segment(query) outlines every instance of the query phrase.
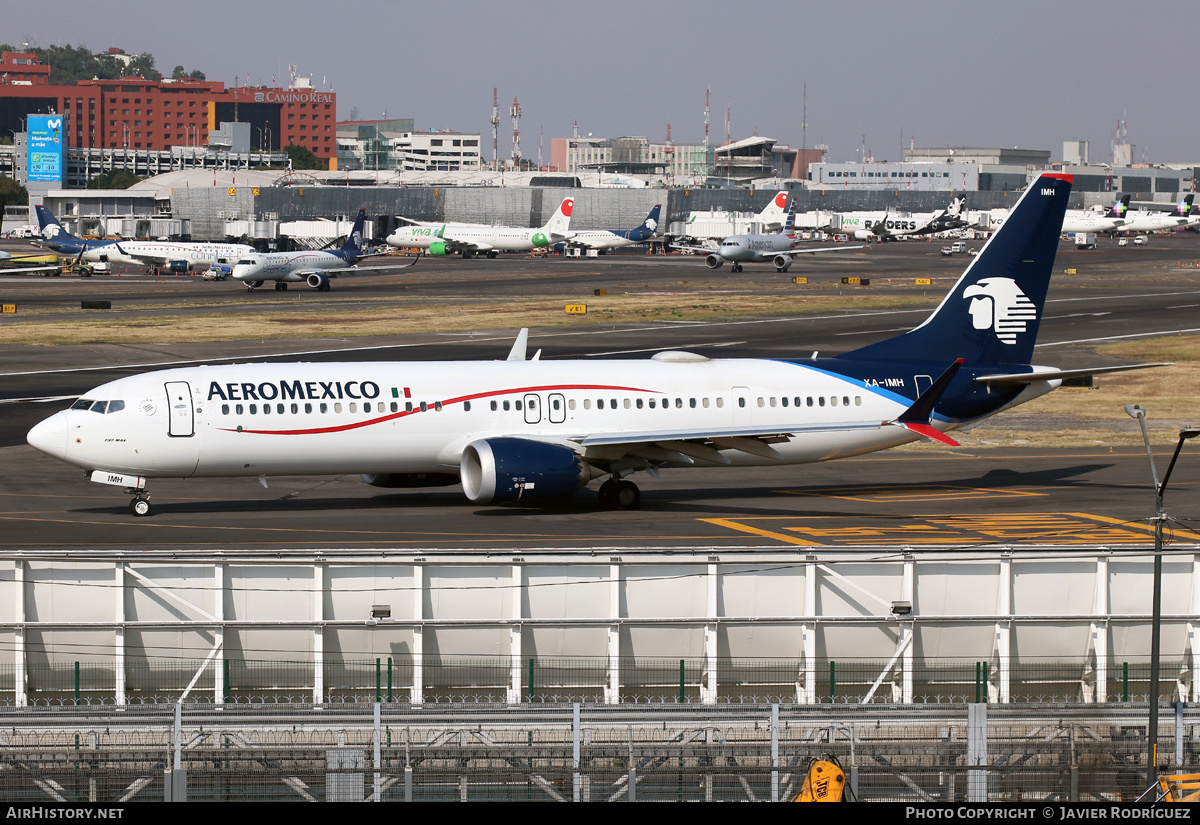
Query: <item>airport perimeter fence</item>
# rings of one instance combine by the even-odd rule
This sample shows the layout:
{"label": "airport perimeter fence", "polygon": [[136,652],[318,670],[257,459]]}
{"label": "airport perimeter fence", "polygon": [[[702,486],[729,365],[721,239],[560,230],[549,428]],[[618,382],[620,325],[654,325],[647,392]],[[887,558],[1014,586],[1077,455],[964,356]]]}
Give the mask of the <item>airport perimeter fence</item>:
{"label": "airport perimeter fence", "polygon": [[[117,708],[11,709],[0,712],[5,758],[0,765],[0,797],[9,805],[199,801],[785,801],[798,794],[810,759],[833,756],[847,773],[847,785],[857,800],[908,803],[1074,801],[1132,802],[1146,786],[1146,706],[983,705],[819,707],[777,704],[613,706],[581,704],[523,706],[447,705],[417,709],[366,704],[303,709],[287,706],[149,706]],[[1178,704],[1160,708],[1160,766],[1173,772],[1195,771],[1200,760],[1200,707]]]}
{"label": "airport perimeter fence", "polygon": [[[550,704],[569,702],[620,704],[730,704],[782,702],[837,705],[867,703],[945,704],[970,702],[1015,703],[1079,703],[1148,701],[1149,662],[1111,661],[1101,668],[1095,659],[1024,659],[1004,665],[996,660],[904,659],[758,659],[547,657],[425,657],[420,663],[413,657],[287,661],[240,660],[226,656],[207,660],[153,660],[129,658],[122,665],[101,659],[60,663],[31,662],[23,671],[13,664],[0,665],[0,708],[19,706],[59,707],[85,705],[201,703],[260,704],[381,702],[385,703]],[[1159,700],[1188,699],[1192,689],[1185,661],[1163,659]]]}

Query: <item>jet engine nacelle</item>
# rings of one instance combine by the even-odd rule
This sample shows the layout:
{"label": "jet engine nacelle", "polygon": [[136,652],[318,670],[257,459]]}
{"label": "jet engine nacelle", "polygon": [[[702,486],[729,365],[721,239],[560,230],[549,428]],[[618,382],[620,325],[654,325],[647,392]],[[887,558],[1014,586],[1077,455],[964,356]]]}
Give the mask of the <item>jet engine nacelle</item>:
{"label": "jet engine nacelle", "polygon": [[715,254],[709,254],[705,259],[706,266],[710,269],[718,269],[723,265],[724,260],[721,256],[714,253]]}
{"label": "jet engine nacelle", "polygon": [[435,256],[444,256],[451,254],[448,250],[446,243],[442,242],[434,242],[429,245],[428,254]]}
{"label": "jet engine nacelle", "polygon": [[323,273],[310,273],[306,279],[306,283],[310,288],[322,290],[328,288],[329,280],[328,276]]}
{"label": "jet engine nacelle", "polygon": [[877,235],[870,230],[864,230],[860,229],[855,231],[853,234],[854,240],[865,241],[872,241],[877,240]]}
{"label": "jet engine nacelle", "polygon": [[521,438],[501,437],[475,441],[467,445],[463,452],[460,463],[461,480],[466,498],[476,503],[542,502],[566,499],[598,473],[582,457],[569,447]]}
{"label": "jet engine nacelle", "polygon": [[166,267],[167,271],[174,274],[186,274],[189,270],[189,262],[185,260],[172,260],[167,262]]}
{"label": "jet engine nacelle", "polygon": [[361,479],[367,484],[375,487],[386,488],[408,488],[446,486],[457,484],[459,480],[457,475],[450,473],[393,473],[389,474],[360,474]]}
{"label": "jet engine nacelle", "polygon": [[785,271],[789,268],[793,261],[791,256],[783,254],[775,255],[772,262],[778,271]]}

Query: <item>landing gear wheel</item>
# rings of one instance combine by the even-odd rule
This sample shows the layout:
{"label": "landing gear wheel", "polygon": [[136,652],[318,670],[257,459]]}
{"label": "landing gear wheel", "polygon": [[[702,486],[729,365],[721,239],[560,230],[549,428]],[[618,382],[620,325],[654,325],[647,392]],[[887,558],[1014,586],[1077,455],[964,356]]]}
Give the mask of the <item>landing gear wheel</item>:
{"label": "landing gear wheel", "polygon": [[148,516],[151,512],[151,506],[148,498],[142,496],[138,496],[131,501],[129,507],[132,514],[137,517],[143,517]]}
{"label": "landing gear wheel", "polygon": [[329,291],[331,287],[330,283],[325,283],[318,287],[318,291]]}
{"label": "landing gear wheel", "polygon": [[734,263],[731,268],[733,273],[740,273],[742,270],[742,265],[739,263]]}
{"label": "landing gear wheel", "polygon": [[494,259],[498,257],[498,252],[494,250],[487,252],[487,259]]}
{"label": "landing gear wheel", "polygon": [[612,498],[616,508],[624,510],[634,510],[639,506],[641,497],[640,490],[635,483],[626,480],[622,480],[615,483]]}
{"label": "landing gear wheel", "polygon": [[284,282],[278,280],[275,284],[274,289],[277,291],[285,291],[288,289],[288,285]]}

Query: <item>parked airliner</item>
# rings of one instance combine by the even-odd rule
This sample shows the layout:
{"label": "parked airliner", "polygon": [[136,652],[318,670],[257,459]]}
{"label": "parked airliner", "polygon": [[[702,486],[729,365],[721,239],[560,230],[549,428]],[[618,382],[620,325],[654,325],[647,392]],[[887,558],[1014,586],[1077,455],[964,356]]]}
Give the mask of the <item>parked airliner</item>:
{"label": "parked airliner", "polygon": [[1065,378],[1144,366],[1068,370],[1031,366],[1072,177],[1046,172],[1035,181],[929,318],[910,332],[832,358],[717,359],[686,352],[663,351],[646,360],[525,360],[526,335],[520,335],[507,361],[451,362],[265,363],[171,369],[127,377],[99,386],[29,431],[28,442],[40,451],[90,472],[92,481],[127,489],[135,516],[150,513],[149,479],[359,473],[369,485],[391,488],[461,483],[468,500],[479,504],[556,502],[603,476],[598,498],[605,507],[634,508],[641,494],[628,475],[674,467],[799,464],[859,455],[927,438],[954,445],[947,434],[1052,391]]}
{"label": "parked airliner", "polygon": [[43,245],[62,255],[76,256],[76,262],[85,261],[91,263],[120,263],[161,268],[174,273],[185,273],[191,270],[207,269],[216,264],[230,264],[242,257],[256,252],[253,247],[245,244],[176,242],[171,241],[101,240],[87,240],[76,236],[65,229],[45,206],[36,204],[35,209],[40,225]]}
{"label": "parked airliner", "polygon": [[448,223],[439,225],[424,224],[399,228],[386,239],[389,245],[400,248],[418,248],[433,256],[460,254],[464,257],[470,257],[477,253],[486,253],[488,258],[495,258],[500,251],[530,251],[551,246],[574,237],[569,228],[574,198],[565,198],[545,226],[537,228],[514,227]]}
{"label": "parked airliner", "polygon": [[565,245],[599,250],[601,255],[608,249],[625,247],[651,240],[658,235],[661,204],[656,204],[644,220],[637,228],[630,230],[591,230],[572,233],[572,237],[567,241]]}
{"label": "parked airliner", "polygon": [[778,272],[786,272],[790,267],[796,255],[802,253],[808,254],[821,252],[842,251],[863,248],[859,246],[845,246],[814,248],[798,247],[799,240],[794,235],[794,204],[787,212],[782,233],[760,235],[735,235],[725,238],[715,251],[708,247],[699,247],[672,245],[672,248],[687,251],[705,253],[705,264],[710,269],[720,268],[726,260],[732,262],[731,271],[735,273],[741,272],[745,263],[771,262]]}
{"label": "parked airliner", "polygon": [[1159,211],[1147,209],[1141,209],[1127,214],[1125,223],[1120,227],[1120,232],[1145,233],[1174,229],[1185,226],[1194,225],[1195,221],[1190,216],[1194,194],[1188,193],[1172,211]]}
{"label": "parked airliner", "polygon": [[237,260],[232,269],[232,278],[244,282],[249,292],[269,281],[275,281],[274,288],[279,291],[287,290],[289,283],[305,283],[310,287],[319,291],[329,291],[330,280],[347,271],[357,272],[404,269],[416,263],[390,264],[367,267],[356,266],[360,261],[372,256],[364,253],[361,246],[365,221],[365,210],[360,209],[348,239],[340,249],[265,253],[252,252]]}

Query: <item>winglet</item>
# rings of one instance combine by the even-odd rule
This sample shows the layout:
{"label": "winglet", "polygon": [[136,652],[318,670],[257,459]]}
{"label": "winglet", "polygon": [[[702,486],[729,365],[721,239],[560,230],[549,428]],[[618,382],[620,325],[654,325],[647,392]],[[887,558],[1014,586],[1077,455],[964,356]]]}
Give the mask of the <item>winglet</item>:
{"label": "winglet", "polygon": [[959,358],[947,368],[939,378],[917,398],[911,406],[892,423],[925,437],[933,439],[952,446],[959,446],[957,442],[931,425],[930,419],[936,404],[943,394],[964,362],[964,358]]}
{"label": "winglet", "polygon": [[528,337],[529,332],[528,328],[522,328],[519,333],[508,355],[506,360],[511,361],[522,361],[526,360]]}

